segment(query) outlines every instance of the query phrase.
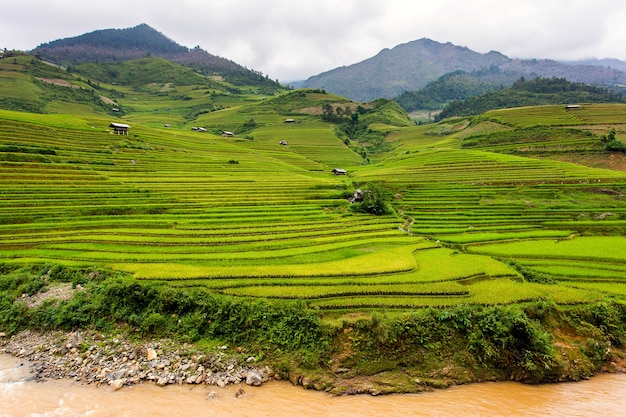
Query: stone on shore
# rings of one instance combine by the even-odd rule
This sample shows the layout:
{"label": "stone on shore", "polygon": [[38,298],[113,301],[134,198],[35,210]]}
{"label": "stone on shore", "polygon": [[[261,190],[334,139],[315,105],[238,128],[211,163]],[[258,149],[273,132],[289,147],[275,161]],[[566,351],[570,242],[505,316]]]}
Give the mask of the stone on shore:
{"label": "stone on shore", "polygon": [[156,360],[158,357],[156,350],[153,348],[148,348],[146,349],[147,359],[149,361]]}
{"label": "stone on shore", "polygon": [[262,385],[263,381],[263,379],[259,372],[258,372],[254,370],[249,370],[246,376],[246,384],[252,386],[258,386]]}
{"label": "stone on shore", "polygon": [[117,379],[110,382],[110,386],[116,391],[122,388],[126,382],[126,379],[124,378],[120,379]]}

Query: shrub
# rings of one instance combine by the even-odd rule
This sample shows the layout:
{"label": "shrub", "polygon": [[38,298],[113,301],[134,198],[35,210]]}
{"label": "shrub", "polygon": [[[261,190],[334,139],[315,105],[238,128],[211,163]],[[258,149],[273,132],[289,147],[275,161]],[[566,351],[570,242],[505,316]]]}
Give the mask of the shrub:
{"label": "shrub", "polygon": [[618,140],[614,139],[613,139],[606,144],[606,150],[614,152],[619,152],[626,153],[626,144]]}

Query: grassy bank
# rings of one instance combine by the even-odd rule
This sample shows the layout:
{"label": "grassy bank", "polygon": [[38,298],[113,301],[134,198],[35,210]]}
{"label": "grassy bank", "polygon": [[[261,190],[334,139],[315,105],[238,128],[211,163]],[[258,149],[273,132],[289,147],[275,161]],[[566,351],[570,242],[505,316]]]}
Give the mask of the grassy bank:
{"label": "grassy bank", "polygon": [[97,269],[74,269],[57,266],[17,267],[3,265],[0,280],[0,330],[10,335],[26,329],[57,330],[93,329],[105,333],[128,332],[134,339],[168,337],[183,343],[194,343],[199,350],[224,344],[234,356],[245,350],[245,356],[272,367],[277,375],[307,387],[338,393],[367,393],[416,392],[458,384],[489,380],[513,380],[533,383],[577,380],[589,377],[602,369],[615,368],[623,359],[623,350],[626,333],[626,305],[608,298],[593,303],[562,307],[549,300],[501,306],[462,305],[444,308],[424,308],[398,313],[364,312],[325,318],[301,301],[264,300],[218,295],[204,288],[182,289],[160,284],[137,281],[122,273]]}

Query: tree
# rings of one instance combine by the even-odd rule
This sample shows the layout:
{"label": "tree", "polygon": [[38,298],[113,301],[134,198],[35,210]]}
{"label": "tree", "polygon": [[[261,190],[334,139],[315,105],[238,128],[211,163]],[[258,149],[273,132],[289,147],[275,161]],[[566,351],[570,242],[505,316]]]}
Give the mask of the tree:
{"label": "tree", "polygon": [[388,201],[391,199],[391,192],[381,183],[370,183],[363,192],[363,201],[356,207],[361,211],[362,211],[377,215],[382,215],[392,213],[393,211]]}
{"label": "tree", "polygon": [[603,135],[600,140],[604,143],[608,143],[616,140],[616,133],[615,129],[611,129],[607,135]]}
{"label": "tree", "polygon": [[626,153],[626,144],[620,141],[616,137],[616,133],[615,129],[611,129],[608,134],[601,137],[601,141],[605,144],[605,150],[612,152],[621,152]]}

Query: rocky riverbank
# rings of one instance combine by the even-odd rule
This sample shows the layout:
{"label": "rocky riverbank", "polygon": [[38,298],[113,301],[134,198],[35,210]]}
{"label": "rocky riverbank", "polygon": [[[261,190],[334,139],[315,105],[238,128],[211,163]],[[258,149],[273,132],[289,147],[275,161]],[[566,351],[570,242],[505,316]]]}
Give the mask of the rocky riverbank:
{"label": "rocky riverbank", "polygon": [[227,347],[221,346],[209,352],[199,350],[188,344],[176,343],[170,340],[152,340],[135,342],[124,336],[106,336],[96,332],[78,331],[69,333],[55,332],[42,333],[29,331],[24,331],[11,337],[0,332],[0,352],[28,360],[34,373],[34,378],[40,381],[68,378],[87,384],[101,385],[107,384],[118,390],[124,386],[146,382],[151,382],[161,386],[172,384],[203,384],[223,387],[229,384],[244,384],[258,386],[272,378],[275,374],[267,367],[256,366],[254,357],[245,357],[245,355],[230,355],[226,353]]}

